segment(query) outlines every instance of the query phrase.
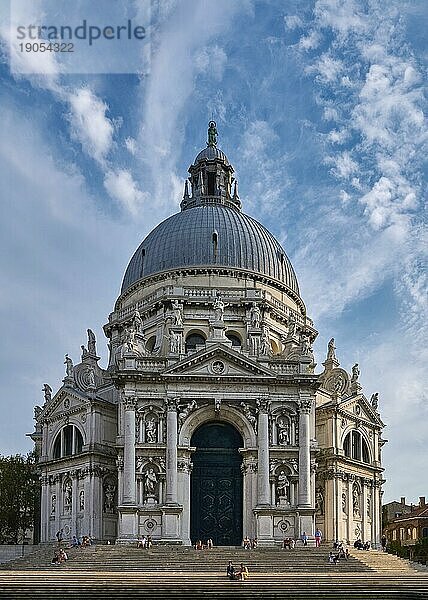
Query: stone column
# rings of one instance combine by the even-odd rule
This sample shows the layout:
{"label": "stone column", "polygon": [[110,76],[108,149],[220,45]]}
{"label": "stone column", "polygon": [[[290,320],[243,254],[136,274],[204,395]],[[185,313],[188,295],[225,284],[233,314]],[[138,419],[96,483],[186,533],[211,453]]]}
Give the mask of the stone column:
{"label": "stone column", "polygon": [[124,458],[123,481],[123,504],[130,504],[135,505],[136,501],[135,463],[135,411],[137,399],[133,397],[123,397],[124,417]]}
{"label": "stone column", "polygon": [[71,529],[70,538],[73,535],[79,536],[79,533],[77,525],[77,520],[78,498],[78,476],[79,474],[77,470],[71,472],[72,482],[72,495],[71,518]]}
{"label": "stone column", "polygon": [[299,423],[299,505],[303,507],[311,507],[311,480],[310,457],[310,415],[312,408],[312,400],[310,397],[300,400],[299,406],[300,410]]}
{"label": "stone column", "polygon": [[177,432],[177,398],[167,398],[167,429],[166,452],[166,504],[177,504],[178,483],[177,462],[177,443],[178,439]]}
{"label": "stone column", "polygon": [[258,409],[258,505],[270,505],[269,457],[269,401],[265,399],[261,399],[257,401]]}
{"label": "stone column", "polygon": [[49,539],[49,528],[50,524],[51,504],[51,495],[48,477],[45,475],[40,476],[41,488],[41,521],[40,542],[47,542]]}

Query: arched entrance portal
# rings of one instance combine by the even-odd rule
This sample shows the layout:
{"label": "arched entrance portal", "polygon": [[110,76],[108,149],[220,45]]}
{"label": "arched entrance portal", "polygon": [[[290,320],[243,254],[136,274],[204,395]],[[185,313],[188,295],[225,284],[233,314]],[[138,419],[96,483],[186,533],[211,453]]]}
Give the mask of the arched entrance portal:
{"label": "arched entrance portal", "polygon": [[192,458],[193,466],[191,477],[191,539],[193,544],[198,540],[205,541],[211,537],[215,545],[240,545],[242,541],[242,514],[243,481],[241,469],[242,458],[237,448],[243,447],[243,440],[238,431],[230,424],[219,422],[205,423],[196,430],[191,439],[191,446],[198,448]]}

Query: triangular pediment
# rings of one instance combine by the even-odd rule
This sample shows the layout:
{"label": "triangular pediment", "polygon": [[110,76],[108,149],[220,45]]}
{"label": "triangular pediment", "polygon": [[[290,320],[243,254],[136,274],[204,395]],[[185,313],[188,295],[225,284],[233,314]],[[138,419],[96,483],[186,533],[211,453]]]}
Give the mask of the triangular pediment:
{"label": "triangular pediment", "polygon": [[369,421],[369,422],[383,427],[384,425],[380,418],[379,414],[371,405],[367,400],[364,395],[360,394],[360,395],[344,399],[340,404],[341,411],[344,411],[357,420]]}
{"label": "triangular pediment", "polygon": [[216,378],[220,377],[228,379],[245,377],[250,378],[271,379],[275,379],[275,373],[266,368],[261,366],[251,359],[225,346],[218,344],[208,349],[206,349],[189,356],[168,368],[162,375],[169,376],[197,377],[199,376]]}
{"label": "triangular pediment", "polygon": [[89,401],[87,397],[77,391],[66,386],[62,386],[49,402],[44,405],[39,418],[50,418],[50,419],[62,416],[66,414],[72,413],[85,408]]}

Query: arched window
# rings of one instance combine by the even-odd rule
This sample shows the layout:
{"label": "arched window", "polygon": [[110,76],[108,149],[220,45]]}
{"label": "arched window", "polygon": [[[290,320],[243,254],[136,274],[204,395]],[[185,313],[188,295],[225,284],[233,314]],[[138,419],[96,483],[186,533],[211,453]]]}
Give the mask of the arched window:
{"label": "arched window", "polygon": [[151,353],[154,349],[156,340],[156,336],[152,336],[147,340],[146,345],[146,350]]}
{"label": "arched window", "polygon": [[53,448],[53,458],[56,459],[81,453],[83,446],[83,438],[79,429],[73,425],[67,425],[57,434]]}
{"label": "arched window", "polygon": [[343,447],[345,456],[357,460],[367,463],[371,462],[370,461],[369,449],[365,440],[361,434],[357,431],[350,431],[347,435],[344,441]]}
{"label": "arched window", "polygon": [[422,530],[422,537],[424,538],[428,538],[428,527],[424,527]]}
{"label": "arched window", "polygon": [[226,337],[232,342],[232,347],[240,348],[242,345],[241,339],[235,334],[230,333],[226,333]]}
{"label": "arched window", "polygon": [[193,333],[189,335],[188,335],[186,339],[186,343],[185,346],[186,352],[191,351],[199,350],[201,346],[205,347],[205,337],[202,335],[198,333]]}

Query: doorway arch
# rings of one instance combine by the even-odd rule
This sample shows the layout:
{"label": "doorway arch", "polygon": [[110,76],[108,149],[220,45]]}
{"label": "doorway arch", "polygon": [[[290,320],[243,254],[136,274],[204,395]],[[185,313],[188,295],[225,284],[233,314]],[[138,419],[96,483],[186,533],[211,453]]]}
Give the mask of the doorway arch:
{"label": "doorway arch", "polygon": [[242,457],[237,448],[243,448],[243,440],[241,435],[231,424],[224,422],[208,422],[196,429],[191,438],[191,446],[196,447],[192,459],[193,467],[191,475],[191,501],[190,505],[191,517],[190,522],[191,526],[190,531],[192,544],[199,540],[205,541],[211,538],[216,546],[231,546],[240,545],[242,541],[243,507],[243,476],[241,471]]}

